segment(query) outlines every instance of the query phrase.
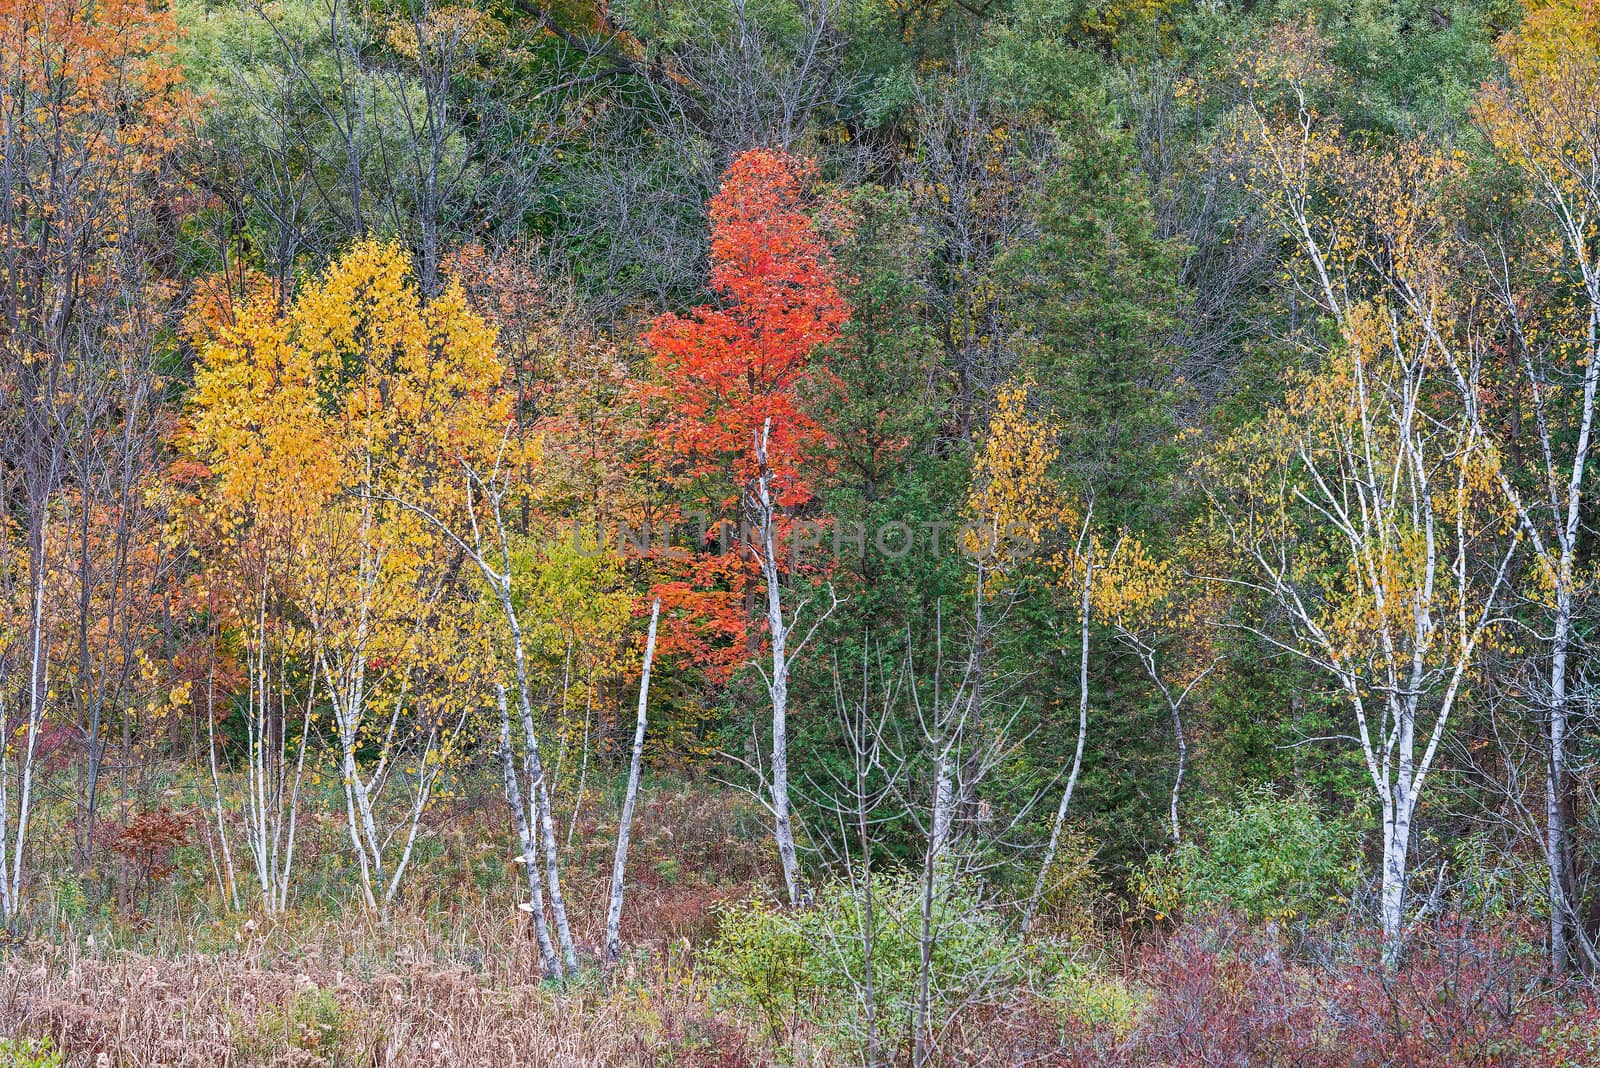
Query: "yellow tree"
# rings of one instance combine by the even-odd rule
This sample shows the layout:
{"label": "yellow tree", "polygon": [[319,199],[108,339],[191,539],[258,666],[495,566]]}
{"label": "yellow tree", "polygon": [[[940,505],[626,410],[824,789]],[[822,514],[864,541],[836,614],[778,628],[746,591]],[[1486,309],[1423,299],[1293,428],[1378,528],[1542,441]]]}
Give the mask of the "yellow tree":
{"label": "yellow tree", "polygon": [[[1530,599],[1548,614],[1542,646],[1545,683],[1538,697],[1544,711],[1546,759],[1543,841],[1547,861],[1551,960],[1558,973],[1569,967],[1573,938],[1591,967],[1600,965],[1600,951],[1580,921],[1573,896],[1569,840],[1572,799],[1568,735],[1572,714],[1571,675],[1577,606],[1586,581],[1580,566],[1579,541],[1589,508],[1583,492],[1593,445],[1597,389],[1600,385],[1600,256],[1594,241],[1594,220],[1600,213],[1600,117],[1593,104],[1600,92],[1600,9],[1580,0],[1559,0],[1532,5],[1519,29],[1500,44],[1507,78],[1484,89],[1476,116],[1498,152],[1522,179],[1524,201],[1514,205],[1524,247],[1520,255],[1488,255],[1484,262],[1501,265],[1492,281],[1516,364],[1497,368],[1499,352],[1484,346],[1467,352],[1458,373],[1463,397],[1491,439],[1504,466],[1498,485],[1516,514],[1534,556],[1537,575]],[[1518,449],[1516,437],[1531,432],[1538,448]],[[1534,419],[1523,419],[1515,407],[1530,403]],[[1508,382],[1507,389],[1483,388],[1496,381]]]}
{"label": "yellow tree", "polygon": [[[453,599],[454,548],[423,515],[374,491],[378,475],[406,470],[416,448],[474,433],[487,410],[479,401],[502,382],[491,331],[466,306],[457,287],[426,303],[417,292],[407,256],[394,245],[370,242],[353,247],[283,310],[261,284],[227,315],[200,315],[195,325],[205,339],[183,446],[206,480],[197,508],[216,530],[206,542],[214,568],[256,600],[254,614],[235,613],[253,652],[249,826],[258,868],[273,866],[276,820],[255,815],[283,807],[285,850],[292,850],[294,809],[307,735],[320,697],[331,712],[350,838],[367,906],[386,911],[401,887],[424,812],[462,739],[483,659],[472,657],[472,615]],[[284,783],[274,776],[284,732],[272,713],[295,684],[306,694],[294,780],[283,806]],[[276,908],[287,899],[288,851],[273,890]],[[275,676],[267,652],[274,630],[293,639],[280,642]]]}
{"label": "yellow tree", "polygon": [[[540,652],[523,601],[527,578],[527,534],[532,534],[533,479],[541,468],[541,435],[520,416],[514,379],[496,352],[496,329],[469,307],[460,281],[452,279],[436,297],[422,304],[420,344],[401,343],[394,360],[406,373],[376,380],[360,391],[367,407],[391,412],[396,430],[391,448],[363,474],[358,494],[411,513],[463,558],[481,581],[478,619],[506,670],[496,675],[500,745],[507,800],[513,808],[530,895],[523,908],[532,917],[545,972],[557,978],[578,968],[560,877],[560,859],[550,781],[541,744]],[[322,298],[332,307],[357,298],[356,288],[330,288]],[[379,285],[412,291],[409,280],[386,275]],[[359,341],[360,333],[341,326],[339,347]]]}
{"label": "yellow tree", "polygon": [[1240,573],[1227,580],[1262,597],[1287,622],[1287,635],[1261,621],[1244,621],[1261,639],[1303,658],[1333,678],[1348,706],[1382,820],[1381,923],[1389,962],[1403,943],[1407,873],[1416,809],[1487,635],[1494,626],[1518,542],[1492,493],[1499,464],[1453,380],[1454,357],[1473,335],[1450,266],[1451,191],[1462,166],[1458,158],[1412,143],[1384,153],[1356,151],[1315,106],[1319,83],[1329,77],[1315,37],[1299,26],[1257,56],[1245,79],[1255,93],[1242,121],[1259,193],[1298,250],[1303,283],[1335,330],[1331,342],[1317,350],[1318,366],[1260,426],[1236,436],[1202,469],[1216,533],[1237,555]]}
{"label": "yellow tree", "polygon": [[1185,700],[1211,668],[1189,673],[1181,681],[1160,661],[1160,644],[1165,631],[1178,629],[1186,612],[1178,597],[1178,574],[1170,562],[1157,558],[1129,531],[1118,532],[1108,548],[1094,527],[1092,502],[1083,506],[1052,472],[1058,457],[1053,428],[1027,413],[1028,387],[1014,383],[1001,390],[974,469],[967,507],[972,521],[963,534],[963,547],[974,564],[980,613],[986,595],[1006,586],[1033,560],[1057,594],[1069,594],[1076,614],[1079,677],[1077,741],[1032,894],[1024,912],[1023,929],[1030,927],[1046,887],[1081,771],[1088,727],[1092,626],[1099,618],[1135,653],[1164,699],[1173,721],[1178,760],[1169,808],[1173,838],[1179,838],[1178,801],[1187,764],[1187,744],[1181,715]]}
{"label": "yellow tree", "polygon": [[[175,441],[184,457],[173,473],[185,485],[178,530],[199,552],[198,597],[220,613],[222,626],[239,634],[248,681],[243,705],[246,730],[244,828],[263,908],[272,913],[288,906],[299,802],[316,691],[315,678],[299,670],[308,647],[306,634],[291,608],[307,577],[316,523],[341,490],[342,464],[335,423],[321,408],[321,369],[311,353],[293,343],[291,327],[267,286],[251,283],[245,292],[197,311],[189,323],[201,350],[187,418]],[[210,744],[217,830],[229,859],[214,733]],[[300,707],[298,735],[287,729],[289,708]],[[229,860],[229,887],[236,897]]]}
{"label": "yellow tree", "polygon": [[585,799],[592,733],[599,717],[616,706],[617,681],[632,670],[628,638],[637,598],[629,587],[620,556],[605,547],[586,544],[576,529],[565,529],[558,518],[550,518],[516,540],[512,556],[515,603],[521,617],[533,673],[540,680],[543,721],[560,741],[551,779],[552,792],[563,789],[569,752],[577,751],[577,780],[572,785],[572,814],[568,821],[569,841]]}
{"label": "yellow tree", "polygon": [[[1030,928],[1056,856],[1082,766],[1088,728],[1092,603],[1100,548],[1092,524],[1092,502],[1083,508],[1053,474],[1058,455],[1053,428],[1028,414],[1028,386],[1014,383],[1001,389],[983,442],[974,463],[967,505],[969,524],[962,534],[962,547],[974,566],[975,602],[979,620],[976,642],[981,651],[985,599],[1015,583],[1031,560],[1043,568],[1048,581],[1057,591],[1070,592],[1076,613],[1079,648],[1079,690],[1077,740],[1048,841],[1022,921],[1024,933]],[[981,699],[981,663],[972,687],[974,708]],[[949,760],[941,755],[938,767],[948,777]]]}
{"label": "yellow tree", "polygon": [[1357,327],[1328,367],[1298,388],[1262,431],[1236,437],[1207,465],[1205,476],[1218,532],[1230,542],[1244,567],[1231,581],[1265,598],[1288,621],[1286,637],[1259,620],[1243,623],[1262,639],[1308,661],[1334,679],[1353,715],[1356,737],[1382,817],[1381,922],[1391,961],[1402,941],[1407,870],[1416,808],[1500,603],[1517,542],[1485,495],[1492,485],[1492,460],[1461,412],[1429,410],[1429,389],[1438,385],[1439,369],[1415,343],[1392,345],[1394,320],[1358,310]]}
{"label": "yellow tree", "polygon": [[[490,336],[455,289],[425,303],[412,277],[410,260],[396,245],[366,242],[353,247],[300,295],[288,313],[294,339],[323,371],[324,396],[332,396],[344,492],[321,516],[313,582],[309,582],[304,604],[313,635],[313,667],[321,676],[338,738],[348,826],[368,907],[387,911],[408,867],[423,813],[461,743],[482,665],[471,656],[470,618],[452,598],[453,554],[434,528],[417,514],[372,492],[376,473],[403,463],[412,436],[455,432],[461,391],[470,395],[499,381]],[[383,796],[401,785],[407,796],[396,812],[386,812]]]}

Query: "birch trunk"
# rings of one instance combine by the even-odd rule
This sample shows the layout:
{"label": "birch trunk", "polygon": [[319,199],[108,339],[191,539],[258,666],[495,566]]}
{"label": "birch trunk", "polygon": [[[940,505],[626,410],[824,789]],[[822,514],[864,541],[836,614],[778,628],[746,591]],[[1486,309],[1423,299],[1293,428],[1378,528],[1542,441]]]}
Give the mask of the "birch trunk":
{"label": "birch trunk", "polygon": [[1173,722],[1177,752],[1177,764],[1169,802],[1169,820],[1171,837],[1175,845],[1182,843],[1179,815],[1179,802],[1187,764],[1187,745],[1180,705],[1168,702]]}
{"label": "birch trunk", "polygon": [[1565,588],[1558,590],[1550,673],[1551,696],[1548,717],[1548,744],[1545,801],[1547,880],[1550,903],[1550,960],[1552,969],[1558,976],[1568,970],[1571,958],[1568,929],[1571,906],[1567,888],[1567,832],[1565,816],[1567,708],[1566,680],[1571,618],[1570,593]]}
{"label": "birch trunk", "polygon": [[650,677],[654,653],[660,602],[658,597],[652,605],[642,672],[635,731],[627,786],[619,823],[611,881],[606,926],[605,961],[608,966],[613,965],[621,958],[620,923],[623,904],[625,873],[632,821],[639,785],[647,720],[647,706]]}
{"label": "birch trunk", "polygon": [[933,959],[939,936],[934,916],[942,872],[946,867],[945,854],[950,849],[961,785],[956,781],[961,765],[958,751],[961,734],[974,703],[980,698],[976,678],[981,671],[983,631],[981,620],[982,564],[979,568],[979,593],[975,603],[975,619],[979,621],[961,685],[946,706],[939,691],[943,662],[942,618],[936,643],[939,653],[935,669],[934,722],[931,740],[936,752],[931,807],[920,894],[917,938],[919,959],[912,1027],[913,1035],[912,1063],[915,1068],[928,1064],[935,1053],[932,1030]]}
{"label": "birch trunk", "polygon": [[771,672],[768,683],[772,714],[772,762],[771,798],[775,838],[789,903],[798,904],[800,895],[798,862],[791,817],[788,778],[787,709],[789,667],[787,651],[788,629],[785,624],[774,532],[776,508],[771,489],[771,476],[767,458],[767,442],[770,426],[770,419],[757,437],[755,450],[758,469],[753,502],[759,529],[762,572],[767,595],[767,614],[771,647]]}
{"label": "birch trunk", "polygon": [[1078,734],[1072,766],[1055,815],[1051,834],[1021,925],[1022,935],[1029,933],[1045,888],[1049,872],[1055,858],[1070,805],[1080,773],[1086,743],[1089,690],[1089,658],[1094,559],[1092,540],[1085,538],[1086,548],[1083,555],[1083,580],[1080,596],[1080,641]]}
{"label": "birch trunk", "polygon": [[225,893],[231,908],[237,912],[240,906],[235,869],[229,844],[225,821],[220,777],[217,766],[217,746],[215,734],[215,662],[214,657],[208,677],[207,719],[208,762],[213,789],[213,811],[221,856],[221,875],[225,876],[225,884],[218,887]]}
{"label": "birch trunk", "polygon": [[1380,896],[1380,914],[1383,938],[1385,964],[1391,968],[1397,964],[1403,944],[1405,917],[1404,911],[1412,812],[1415,799],[1397,785],[1394,798],[1385,806],[1383,851]]}
{"label": "birch trunk", "polygon": [[938,891],[938,874],[952,825],[956,794],[953,781],[955,761],[947,738],[940,750],[936,765],[930,838],[925,859],[919,907],[919,927],[918,934],[919,964],[913,1026],[913,1066],[920,1068],[928,1063],[933,1053],[931,1026],[931,1005],[933,957],[938,935],[934,928],[934,907]]}
{"label": "birch trunk", "polygon": [[506,799],[512,809],[522,851],[519,861],[528,882],[529,898],[520,908],[531,917],[541,958],[541,963],[546,977],[558,979],[563,978],[563,966],[551,938],[545,913],[543,888],[539,868],[539,845],[519,783],[519,775],[511,737],[511,719],[505,687],[498,683],[496,687],[500,717],[500,742]]}
{"label": "birch trunk", "polygon": [[[503,684],[497,684],[501,713],[501,746],[507,798],[514,811],[528,871],[530,899],[525,910],[533,913],[547,972],[555,977],[577,970],[578,962],[560,883],[560,862],[548,782],[540,754],[524,635],[512,596],[512,563],[511,536],[503,508],[508,475],[500,456],[487,474],[463,463],[465,530],[458,530],[415,500],[391,496],[385,497],[417,514],[450,539],[478,570],[493,593],[505,625],[516,682],[522,757],[520,771],[517,765],[508,695]],[[548,937],[542,908],[546,890],[561,952],[559,959],[544,951]],[[541,859],[544,867],[543,888],[536,868]],[[515,427],[508,423],[502,449]]]}
{"label": "birch trunk", "polygon": [[[534,721],[531,685],[528,673],[524,637],[511,595],[509,548],[503,548],[502,553],[507,571],[499,575],[484,567],[485,574],[494,584],[512,641],[513,660],[518,687],[518,697],[523,749],[522,756],[523,772],[543,852],[546,888],[565,967],[568,972],[576,972],[578,963],[560,883],[559,856],[547,779],[540,754],[538,735]],[[495,515],[503,546],[507,542],[500,510],[496,506]]]}
{"label": "birch trunk", "polygon": [[244,828],[264,911],[271,914],[287,909],[296,841],[299,794],[302,784],[319,672],[311,672],[295,755],[291,761],[285,723],[289,694],[286,689],[288,651],[280,650],[278,664],[268,654],[271,641],[268,625],[267,597],[264,584],[258,602],[254,656],[249,669],[249,711],[246,716],[247,756]]}
{"label": "birch trunk", "polygon": [[[44,532],[42,524],[37,535],[32,569],[33,579],[30,593],[28,698],[25,741],[21,744],[17,770],[18,782],[17,813],[12,835],[9,873],[6,868],[4,822],[8,811],[3,782],[5,769],[0,767],[0,890],[4,891],[0,917],[13,924],[21,912],[25,869],[24,862],[30,820],[38,735],[42,726],[48,683],[48,650],[43,640],[44,561],[43,556]],[[9,747],[10,737],[0,737],[0,748]]]}

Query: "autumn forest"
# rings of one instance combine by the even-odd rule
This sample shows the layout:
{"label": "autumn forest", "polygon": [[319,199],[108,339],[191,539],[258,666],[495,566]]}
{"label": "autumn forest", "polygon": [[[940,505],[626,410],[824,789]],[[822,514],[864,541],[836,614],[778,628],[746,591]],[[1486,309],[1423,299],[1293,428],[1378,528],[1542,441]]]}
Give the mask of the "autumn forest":
{"label": "autumn forest", "polygon": [[890,1066],[1580,1068],[1600,1066],[1600,763],[1600,4],[1593,0],[5,0],[0,8],[0,1066]]}

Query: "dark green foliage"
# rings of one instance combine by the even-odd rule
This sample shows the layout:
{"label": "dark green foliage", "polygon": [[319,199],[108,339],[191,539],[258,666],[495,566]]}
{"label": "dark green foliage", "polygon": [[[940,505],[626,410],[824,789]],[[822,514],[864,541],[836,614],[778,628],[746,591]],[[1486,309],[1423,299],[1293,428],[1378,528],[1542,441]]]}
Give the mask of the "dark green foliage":
{"label": "dark green foliage", "polygon": [[1038,396],[1061,430],[1061,459],[1079,490],[1097,503],[1097,513],[1109,524],[1144,524],[1169,496],[1163,477],[1176,462],[1169,401],[1173,356],[1167,347],[1180,297],[1177,282],[1180,246],[1156,236],[1146,181],[1135,165],[1130,140],[1107,123],[1104,110],[1087,108],[1059,127],[1058,165],[1043,181],[1037,239],[1007,255],[1001,282],[1024,293],[1030,347],[1022,368],[1038,383]]}
{"label": "dark green foliage", "polygon": [[1336,914],[1347,905],[1347,895],[1357,870],[1353,838],[1343,826],[1324,819],[1315,804],[1303,796],[1280,796],[1269,788],[1246,790],[1232,806],[1212,804],[1196,822],[1194,836],[1171,853],[1154,858],[1139,875],[1139,890],[1145,904],[1163,915],[1198,914],[1229,908],[1255,921],[1321,917]]}

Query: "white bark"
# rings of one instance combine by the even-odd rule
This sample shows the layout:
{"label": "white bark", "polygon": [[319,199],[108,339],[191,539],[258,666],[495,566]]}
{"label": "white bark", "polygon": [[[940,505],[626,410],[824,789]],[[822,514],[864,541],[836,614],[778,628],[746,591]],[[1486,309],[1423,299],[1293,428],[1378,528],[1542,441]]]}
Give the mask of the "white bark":
{"label": "white bark", "polygon": [[16,772],[18,783],[15,821],[10,826],[10,803],[8,798],[9,754],[15,735],[0,702],[0,921],[13,924],[21,912],[26,870],[24,862],[31,814],[38,737],[43,725],[48,689],[48,648],[44,638],[44,531],[41,525],[30,566],[31,576],[29,599],[27,706],[18,749]]}
{"label": "white bark", "polygon": [[1084,537],[1080,539],[1083,577],[1080,594],[1080,620],[1079,706],[1077,739],[1073,761],[1053,822],[1051,835],[1041,862],[1036,880],[1021,922],[1021,930],[1024,935],[1029,933],[1046,886],[1046,882],[1058,850],[1069,808],[1080,774],[1085,747],[1089,698],[1090,631],[1094,564],[1093,539],[1089,531],[1089,515],[1085,515]]}
{"label": "white bark", "polygon": [[776,517],[767,452],[767,441],[770,430],[770,419],[756,437],[755,450],[758,472],[749,504],[756,520],[760,562],[767,596],[767,615],[772,669],[766,680],[771,703],[772,739],[770,800],[774,823],[774,834],[788,899],[792,906],[799,901],[798,863],[791,820],[788,781],[787,710],[789,667],[787,653],[787,640],[774,531]]}
{"label": "white bark", "polygon": [[[936,1053],[933,1017],[934,957],[941,934],[935,915],[938,898],[956,875],[956,858],[952,856],[955,811],[961,797],[976,789],[984,767],[983,760],[962,761],[961,746],[981,699],[982,651],[986,636],[982,613],[984,568],[980,557],[974,603],[974,631],[960,683],[947,702],[941,692],[944,665],[942,615],[937,625],[932,725],[924,723],[923,731],[934,752],[934,772],[924,853],[917,936],[919,957],[912,1025],[912,1064],[918,1068],[929,1064]],[[973,781],[961,782],[964,766],[972,769]],[[913,686],[910,697],[918,700]]]}
{"label": "white bark", "polygon": [[[1372,606],[1368,633],[1353,641],[1331,632],[1318,592],[1303,585],[1293,569],[1294,544],[1244,544],[1260,575],[1255,587],[1277,601],[1295,632],[1288,644],[1260,631],[1261,637],[1301,656],[1335,677],[1351,706],[1359,744],[1382,815],[1382,889],[1380,915],[1388,959],[1392,962],[1400,950],[1404,926],[1404,898],[1412,820],[1462,688],[1499,601],[1518,542],[1512,538],[1486,586],[1472,586],[1479,548],[1463,520],[1466,464],[1456,466],[1457,484],[1436,489],[1430,444],[1420,438],[1415,404],[1422,387],[1420,375],[1404,383],[1397,424],[1378,434],[1379,414],[1370,404],[1358,369],[1355,406],[1360,416],[1354,437],[1332,457],[1304,446],[1298,456],[1311,484],[1290,492],[1338,534],[1354,597]],[[1389,570],[1403,543],[1420,538],[1424,551],[1414,574],[1399,582]],[[1436,493],[1456,495],[1454,519],[1442,514]],[[1455,583],[1450,601],[1443,600],[1446,579]]]}
{"label": "white bark", "polygon": [[633,814],[638,792],[647,722],[647,707],[650,677],[654,653],[660,602],[658,597],[652,605],[640,686],[636,724],[627,785],[617,833],[606,926],[605,961],[608,966],[616,963],[621,954],[620,925],[623,903],[625,874]]}
{"label": "white bark", "polygon": [[219,891],[223,893],[231,909],[238,911],[240,904],[236,872],[229,843],[229,837],[225,821],[221,783],[217,765],[217,747],[215,733],[215,664],[213,663],[208,679],[207,720],[208,763],[213,790],[213,813],[221,856],[219,876]]}
{"label": "white bark", "polygon": [[[1547,396],[1561,371],[1533,362],[1534,345],[1522,336],[1521,310],[1509,278],[1503,279],[1501,297],[1520,342],[1522,376],[1532,402],[1544,485],[1544,493],[1523,494],[1504,469],[1497,470],[1497,482],[1552,587],[1550,631],[1546,646],[1549,663],[1545,713],[1546,771],[1543,840],[1549,908],[1549,949],[1552,971],[1562,975],[1571,965],[1573,935],[1591,966],[1600,966],[1600,953],[1578,921],[1569,893],[1566,812],[1568,731],[1571,713],[1568,677],[1574,622],[1574,599],[1581,581],[1578,574],[1579,536],[1584,520],[1584,481],[1593,445],[1597,394],[1600,388],[1600,264],[1591,260],[1586,242],[1587,224],[1574,217],[1559,191],[1546,191],[1548,204],[1578,263],[1589,305],[1585,338],[1581,399],[1577,411],[1576,436],[1570,452],[1563,456],[1560,431],[1550,423]],[[1478,403],[1478,368],[1474,359],[1451,364],[1464,402],[1476,428],[1487,437]]]}
{"label": "white bark", "polygon": [[781,572],[775,528],[778,515],[767,448],[771,425],[770,419],[755,436],[754,445],[757,473],[745,495],[745,506],[754,522],[758,540],[758,554],[767,596],[767,618],[769,630],[771,669],[765,679],[770,698],[772,717],[772,737],[770,807],[774,822],[774,834],[789,904],[798,904],[801,892],[799,867],[790,807],[788,757],[788,687],[791,663],[838,604],[837,599],[812,623],[804,638],[791,650],[789,640],[807,603],[801,602],[786,619],[782,599]]}
{"label": "white bark", "polygon": [[[1317,297],[1340,330],[1340,355],[1349,361],[1347,411],[1303,432],[1282,489],[1285,510],[1305,508],[1310,520],[1333,532],[1348,588],[1338,594],[1369,608],[1354,635],[1295,566],[1301,547],[1289,530],[1258,529],[1257,516],[1229,518],[1229,531],[1254,565],[1259,578],[1243,582],[1277,602],[1294,632],[1287,642],[1258,629],[1256,634],[1324,670],[1338,682],[1353,713],[1360,748],[1382,815],[1381,919],[1387,963],[1395,963],[1402,948],[1408,856],[1416,808],[1484,634],[1493,621],[1521,537],[1510,537],[1497,565],[1479,555],[1502,536],[1493,518],[1477,501],[1467,471],[1490,451],[1470,399],[1455,411],[1430,409],[1435,369],[1452,363],[1457,347],[1437,319],[1448,297],[1430,277],[1413,289],[1402,264],[1383,260],[1375,275],[1388,299],[1365,302],[1350,292],[1351,264],[1330,265],[1328,250],[1348,241],[1348,236],[1329,232],[1311,207],[1317,119],[1302,91],[1292,137],[1284,138],[1258,113],[1265,162],[1283,192],[1284,221],[1313,271]],[[1361,328],[1376,321],[1387,334],[1377,339]]]}
{"label": "white bark", "polygon": [[[480,471],[462,461],[463,487],[462,515],[466,530],[459,530],[425,505],[398,495],[386,497],[424,519],[457,546],[479,571],[492,595],[503,623],[516,686],[519,738],[513,739],[513,722],[503,684],[499,685],[502,721],[501,745],[507,797],[515,812],[523,845],[523,861],[529,866],[530,903],[537,927],[543,923],[543,899],[547,896],[561,953],[559,960],[546,957],[546,971],[554,977],[577,970],[578,962],[560,883],[560,861],[548,781],[540,753],[525,638],[512,595],[512,551],[505,506],[510,476],[503,462],[503,453],[514,427],[508,424],[501,454],[490,471]],[[543,860],[543,893],[539,892],[534,865]],[[520,748],[520,769],[516,756]]]}
{"label": "white bark", "polygon": [[1215,660],[1199,672],[1180,690],[1175,691],[1175,685],[1163,671],[1156,646],[1146,636],[1139,633],[1123,621],[1116,622],[1117,635],[1138,657],[1148,677],[1163,697],[1173,724],[1177,762],[1169,800],[1169,832],[1174,844],[1181,844],[1180,799],[1187,766],[1188,746],[1182,710],[1191,692],[1209,675],[1219,661]]}
{"label": "white bark", "polygon": [[[415,730],[406,723],[407,708],[417,703],[410,693],[409,676],[403,672],[385,721],[378,720],[383,733],[375,739],[370,734],[376,718],[368,672],[373,624],[371,616],[383,569],[382,553],[371,550],[369,521],[364,517],[353,622],[337,647],[329,648],[326,640],[339,634],[342,622],[334,605],[313,606],[313,667],[323,675],[333,714],[348,832],[357,861],[366,909],[386,915],[402,884],[428,804],[445,768],[441,755],[465,727],[467,713],[464,706],[451,722],[428,717],[425,729]],[[411,795],[397,817],[385,818],[383,802],[399,762],[409,760],[415,770],[407,772]],[[364,769],[360,756],[363,748],[377,740],[377,759]]]}
{"label": "white bark", "polygon": [[539,862],[539,840],[534,830],[535,818],[524,801],[512,738],[511,719],[505,686],[496,684],[500,720],[500,745],[506,798],[512,810],[521,848],[519,861],[528,882],[529,900],[521,908],[530,915],[534,927],[544,972],[548,977],[560,979],[563,975],[563,965],[552,941],[544,908],[544,894]]}
{"label": "white bark", "polygon": [[[245,832],[264,912],[281,913],[288,905],[296,840],[298,809],[316,690],[316,673],[310,677],[297,741],[291,761],[287,716],[290,695],[285,687],[286,670],[270,661],[264,589],[256,620],[255,651],[249,670],[250,685],[246,725],[248,744],[246,780]],[[272,715],[273,699],[277,699],[279,715]]]}

